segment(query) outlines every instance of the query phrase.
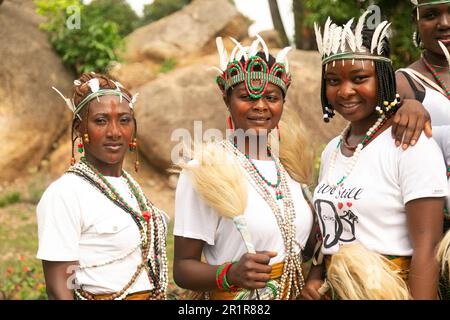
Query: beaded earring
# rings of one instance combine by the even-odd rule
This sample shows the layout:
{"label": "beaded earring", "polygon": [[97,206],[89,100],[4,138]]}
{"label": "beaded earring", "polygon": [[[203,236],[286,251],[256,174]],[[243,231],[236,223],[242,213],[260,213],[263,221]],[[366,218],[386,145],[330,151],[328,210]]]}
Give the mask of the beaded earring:
{"label": "beaded earring", "polygon": [[137,139],[135,138],[133,138],[132,142],[129,143],[129,151],[133,153],[134,152],[136,151],[137,145]]}
{"label": "beaded earring", "polygon": [[400,102],[400,96],[397,92],[396,97],[393,102],[385,101],[384,100],[383,105],[382,107],[378,106],[377,105],[376,110],[380,115],[387,114],[395,109],[395,108]]}
{"label": "beaded earring", "polygon": [[416,48],[422,49],[424,48],[423,43],[421,40],[419,35],[417,31],[416,31],[412,33],[414,34],[413,35],[412,37],[413,43]]}
{"label": "beaded earring", "polygon": [[81,137],[80,138],[80,143],[78,145],[78,151],[81,155],[84,151],[84,148]]}
{"label": "beaded earring", "polygon": [[90,142],[88,133],[85,133],[83,136],[83,140],[85,144],[89,144],[89,142]]}

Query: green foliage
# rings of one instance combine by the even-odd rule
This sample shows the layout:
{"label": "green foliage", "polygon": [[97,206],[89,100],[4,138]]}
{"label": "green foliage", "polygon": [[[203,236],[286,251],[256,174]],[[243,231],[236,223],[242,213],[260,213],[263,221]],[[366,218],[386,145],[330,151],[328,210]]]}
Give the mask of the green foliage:
{"label": "green foliage", "polygon": [[156,21],[169,15],[176,11],[180,10],[182,8],[193,0],[155,0],[150,4],[145,5],[143,11],[144,15],[141,24],[144,25]]}
{"label": "green foliage", "polygon": [[[119,28],[116,22],[106,20],[104,16],[95,10],[86,10],[86,7],[78,0],[58,0],[52,1],[36,0],[37,12],[47,18],[47,22],[40,26],[49,33],[50,41],[56,51],[61,57],[64,63],[78,73],[93,71],[101,72],[105,72],[111,61],[119,60],[114,50],[123,47],[123,41],[119,33]],[[73,11],[67,10],[71,6],[78,8],[80,15],[80,28],[69,28],[65,22],[74,21]]]}
{"label": "green foliage", "polygon": [[382,19],[386,19],[393,23],[391,27],[395,34],[391,38],[392,58],[395,68],[404,67],[408,65],[419,57],[419,53],[412,43],[412,34],[415,28],[412,22],[412,6],[409,1],[371,0],[305,0],[305,6],[309,13],[306,18],[306,25],[313,26],[314,21],[318,21],[322,26],[329,15],[336,23],[344,23],[352,17],[358,17],[372,4],[378,5],[381,10]]}
{"label": "green foliage", "polygon": [[7,207],[5,206],[11,205],[17,203],[21,201],[21,196],[20,192],[13,192],[0,196],[0,208]]}
{"label": "green foliage", "polygon": [[174,59],[170,58],[166,59],[165,59],[162,64],[159,71],[162,73],[166,73],[169,72],[174,69],[177,63],[178,62]]}
{"label": "green foliage", "polygon": [[139,24],[139,19],[140,19],[130,6],[126,0],[93,0],[90,4],[86,5],[86,10],[90,11],[90,15],[94,16],[101,17],[108,21],[115,22],[119,29],[119,33],[121,37],[124,37],[133,31]]}

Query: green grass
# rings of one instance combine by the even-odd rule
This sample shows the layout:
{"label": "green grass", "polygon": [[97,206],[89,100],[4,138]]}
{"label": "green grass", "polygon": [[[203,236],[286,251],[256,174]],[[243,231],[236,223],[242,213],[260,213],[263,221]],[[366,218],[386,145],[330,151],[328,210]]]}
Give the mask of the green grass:
{"label": "green grass", "polygon": [[3,208],[10,205],[17,203],[21,201],[21,196],[20,192],[14,191],[0,196],[0,208]]}

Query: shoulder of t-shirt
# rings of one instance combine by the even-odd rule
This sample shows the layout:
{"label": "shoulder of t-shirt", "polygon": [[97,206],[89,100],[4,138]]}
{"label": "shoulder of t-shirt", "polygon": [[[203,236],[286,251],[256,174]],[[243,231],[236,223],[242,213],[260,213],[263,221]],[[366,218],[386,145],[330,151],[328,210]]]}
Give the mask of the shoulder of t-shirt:
{"label": "shoulder of t-shirt", "polygon": [[428,156],[426,157],[433,155],[433,153],[442,155],[442,152],[438,144],[434,139],[430,138],[429,138],[423,133],[422,133],[414,146],[410,147],[409,147],[405,150],[399,147],[398,149],[401,154],[411,154],[423,156]]}
{"label": "shoulder of t-shirt", "polygon": [[323,150],[321,155],[321,159],[322,159],[327,156],[328,156],[330,152],[335,149],[339,141],[340,137],[340,135],[339,135],[335,137],[329,142],[328,143]]}
{"label": "shoulder of t-shirt", "polygon": [[67,194],[73,195],[77,190],[81,190],[89,185],[82,179],[82,178],[74,174],[66,173],[50,184],[45,191],[43,197],[56,196],[63,196]]}

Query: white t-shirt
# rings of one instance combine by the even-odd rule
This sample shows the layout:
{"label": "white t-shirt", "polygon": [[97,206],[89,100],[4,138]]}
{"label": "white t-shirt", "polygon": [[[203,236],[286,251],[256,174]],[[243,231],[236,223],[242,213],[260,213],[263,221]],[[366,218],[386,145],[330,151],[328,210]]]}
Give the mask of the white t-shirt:
{"label": "white t-shirt", "polygon": [[[76,282],[82,285],[84,290],[94,294],[109,293],[121,290],[130,280],[141,261],[140,236],[139,229],[130,214],[124,211],[110,200],[97,189],[82,178],[73,174],[65,174],[49,186],[43,195],[37,207],[37,214],[39,245],[37,259],[52,261],[79,261],[80,265],[100,264],[113,259],[122,257],[135,248],[134,252],[123,259],[101,267],[82,269],[76,271]],[[120,177],[106,177],[128,204],[138,211],[139,205],[129,189],[125,180]],[[146,290],[154,288],[144,270],[129,290],[129,293]]]}
{"label": "white t-shirt", "polygon": [[[391,255],[408,256],[412,255],[413,250],[408,230],[405,204],[411,200],[427,197],[445,197],[448,191],[444,164],[441,151],[434,140],[422,136],[414,147],[406,150],[396,147],[391,138],[390,129],[383,132],[362,150],[355,166],[340,188],[331,188],[326,179],[329,166],[330,158],[339,141],[339,137],[334,138],[326,147],[322,154],[319,181],[314,193],[314,205],[319,219],[319,223],[323,237],[322,253],[327,254],[336,253],[341,245],[355,241],[359,241],[366,247],[381,254]],[[331,180],[334,184],[342,177],[351,158],[345,157],[339,149],[334,170]]]}
{"label": "white t-shirt", "polygon": [[[230,260],[237,260],[248,251],[242,238],[231,219],[223,217],[204,202],[194,188],[187,174],[182,172],[179,179],[176,191],[175,210],[174,235],[206,241],[203,252],[207,262],[212,265],[218,265]],[[283,261],[285,256],[283,239],[274,214],[267,203],[247,180],[248,202],[244,215],[256,251],[274,251],[279,254],[270,260],[270,264]],[[288,177],[296,213],[295,223],[297,240],[301,245],[305,245],[311,231],[313,220],[312,211],[303,196],[300,184]],[[260,171],[262,175],[270,181],[276,181],[276,169],[273,161],[252,160]],[[283,208],[281,199],[276,201]],[[270,191],[275,199],[275,190]],[[299,252],[300,248],[298,246],[294,249]]]}
{"label": "white t-shirt", "polygon": [[[436,141],[441,149],[443,153],[444,158],[446,166],[450,166],[450,125],[442,125],[444,126],[439,126],[433,127],[433,137]],[[450,209],[450,179],[448,179],[448,186],[449,194],[447,195],[447,199],[446,206],[449,211]]]}

